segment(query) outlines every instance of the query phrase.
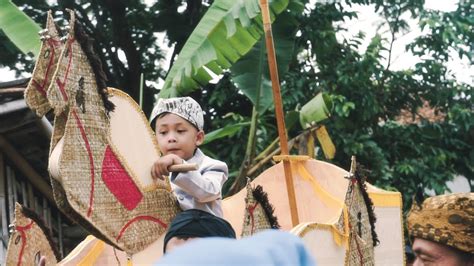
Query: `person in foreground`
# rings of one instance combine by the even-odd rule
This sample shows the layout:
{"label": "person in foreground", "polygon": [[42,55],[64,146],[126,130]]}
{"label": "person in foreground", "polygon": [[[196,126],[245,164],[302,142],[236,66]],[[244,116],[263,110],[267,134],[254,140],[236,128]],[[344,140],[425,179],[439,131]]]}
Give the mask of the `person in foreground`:
{"label": "person in foreground", "polygon": [[204,140],[204,122],[202,109],[196,101],[189,97],[181,97],[177,98],[160,99],[152,112],[150,119],[150,123],[154,127],[159,148],[163,155],[153,165],[151,171],[152,177],[163,179],[170,174],[168,169],[172,165],[186,163],[196,163],[198,166],[198,170],[178,173],[171,173],[170,177],[171,187],[177,198],[180,206],[182,210],[195,209],[199,209],[220,217],[224,216],[223,215],[221,204],[221,193],[222,187],[228,176],[228,167],[224,162],[210,158],[203,153],[198,147]]}
{"label": "person in foreground", "polygon": [[194,209],[190,209],[182,212],[178,214],[169,226],[169,228],[164,238],[163,251],[165,253],[169,252],[177,247],[200,238],[213,237],[236,238],[235,232],[232,227],[228,222],[221,218],[200,210]]}
{"label": "person in foreground", "polygon": [[244,265],[287,266],[311,266],[316,265],[314,260],[311,256],[300,238],[289,233],[279,230],[271,229],[259,233],[250,237],[238,240],[218,237],[212,237],[195,240],[166,253],[155,265]]}
{"label": "person in foreground", "polygon": [[428,198],[421,204],[414,203],[408,215],[408,228],[409,234],[413,241],[412,249],[416,257],[413,265],[417,265],[469,266],[474,266],[474,193],[461,193],[436,196]]}

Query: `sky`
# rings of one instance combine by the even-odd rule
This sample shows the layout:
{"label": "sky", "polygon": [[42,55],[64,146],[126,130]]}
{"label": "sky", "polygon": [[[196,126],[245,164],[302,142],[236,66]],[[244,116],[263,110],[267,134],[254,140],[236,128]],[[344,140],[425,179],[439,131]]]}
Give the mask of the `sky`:
{"label": "sky", "polygon": [[[365,43],[361,46],[361,50],[365,51],[370,42],[370,40],[377,32],[377,27],[384,20],[376,14],[373,6],[354,5],[352,9],[358,13],[358,18],[348,21],[343,24],[349,31],[345,33],[340,32],[338,38],[348,38],[355,35],[360,31],[364,32],[366,35]],[[406,45],[414,41],[414,39],[422,34],[426,34],[426,31],[422,33],[418,26],[416,21],[409,18],[409,14],[405,14],[403,18],[407,19],[410,29],[406,34],[400,34],[396,36],[396,40],[393,47],[390,70],[400,70],[414,67],[416,63],[421,62],[420,58],[414,56],[412,53],[405,50]],[[459,59],[456,52],[452,51],[450,61],[447,65],[449,71],[451,71],[458,81],[474,84],[474,68],[469,62],[467,58],[463,60]],[[424,8],[449,12],[455,11],[459,1],[425,0]],[[388,31],[388,27],[382,27],[378,32],[390,42],[391,37]]]}
{"label": "sky", "polygon": [[[361,51],[365,50],[371,39],[377,32],[378,26],[383,20],[376,14],[373,6],[352,5],[352,9],[359,14],[358,18],[346,21],[343,25],[349,31],[338,33],[338,38],[349,38],[355,35],[362,30],[366,35],[366,41],[360,47]],[[412,68],[420,59],[414,56],[409,52],[405,51],[405,46],[422,33],[414,20],[409,20],[410,31],[403,35],[396,36],[396,40],[394,44],[392,55],[391,70],[398,70]],[[467,59],[461,60],[453,53],[452,59],[448,64],[448,68],[458,80],[470,84],[474,84],[474,68]],[[432,9],[444,11],[455,11],[458,1],[426,0],[425,5],[425,9]],[[6,68],[0,68],[0,82],[16,79],[14,73]],[[382,36],[390,40],[390,35],[387,29],[382,27],[378,31]],[[158,41],[163,44],[162,47],[167,47],[166,40],[163,34],[157,33]],[[169,51],[163,63],[165,66],[168,65],[172,52]],[[157,0],[144,0],[145,4],[152,5]],[[119,54],[119,58],[121,57],[125,61],[124,55]],[[159,81],[158,84],[163,84],[163,81]],[[24,77],[30,76],[25,73]]]}

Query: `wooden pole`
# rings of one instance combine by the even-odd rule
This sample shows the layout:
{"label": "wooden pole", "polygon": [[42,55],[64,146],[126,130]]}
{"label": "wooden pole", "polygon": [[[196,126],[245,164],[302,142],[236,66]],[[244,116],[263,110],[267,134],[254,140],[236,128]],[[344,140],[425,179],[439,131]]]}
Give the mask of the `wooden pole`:
{"label": "wooden pole", "polygon": [[[280,140],[281,154],[284,155],[289,155],[288,143],[284,118],[279,79],[275,52],[274,47],[268,1],[266,0],[260,0],[266,43],[269,68],[272,84],[273,95],[277,122],[278,132]],[[283,164],[285,176],[287,191],[289,199],[289,203],[291,214],[292,225],[295,226],[299,224],[299,220],[297,208],[292,174],[290,162],[287,160],[283,160]]]}

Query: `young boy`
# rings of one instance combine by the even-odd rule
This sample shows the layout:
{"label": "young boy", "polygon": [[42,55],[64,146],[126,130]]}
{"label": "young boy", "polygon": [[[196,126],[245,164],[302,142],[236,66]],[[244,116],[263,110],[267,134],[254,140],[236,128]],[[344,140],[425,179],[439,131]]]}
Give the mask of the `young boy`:
{"label": "young boy", "polygon": [[162,179],[170,174],[168,168],[172,165],[186,163],[196,163],[199,170],[179,173],[171,173],[170,178],[172,188],[177,198],[182,210],[197,209],[207,212],[219,217],[223,216],[221,205],[221,189],[228,176],[228,168],[225,163],[211,158],[203,154],[198,147],[204,140],[204,135],[203,126],[204,122],[202,109],[196,101],[189,97],[181,97],[177,98],[160,99],[152,112],[150,119],[151,125],[155,127],[155,132],[159,147],[163,155],[155,162],[152,168],[152,177]]}

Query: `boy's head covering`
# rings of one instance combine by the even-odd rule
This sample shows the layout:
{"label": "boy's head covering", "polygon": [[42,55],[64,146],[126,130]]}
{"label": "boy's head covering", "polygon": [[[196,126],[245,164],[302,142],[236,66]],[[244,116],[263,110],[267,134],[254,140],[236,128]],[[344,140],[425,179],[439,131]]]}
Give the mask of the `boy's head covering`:
{"label": "boy's head covering", "polygon": [[166,251],[167,242],[174,237],[180,237],[184,238],[189,237],[219,237],[236,238],[235,232],[230,224],[225,220],[216,216],[201,210],[195,209],[191,209],[179,213],[171,223],[165,236],[164,241],[164,251]]}
{"label": "boy's head covering", "polygon": [[414,238],[420,238],[428,240],[453,247],[459,250],[474,254],[474,193],[459,193],[457,194],[452,194],[436,196],[428,198],[420,205],[414,203],[408,215],[408,228],[410,236]]}
{"label": "boy's head covering", "polygon": [[203,130],[204,123],[203,112],[199,104],[195,100],[190,97],[178,97],[165,99],[160,98],[157,103],[152,112],[150,118],[150,123],[153,125],[155,119],[160,115],[164,113],[171,113],[179,116],[188,121],[198,129]]}

